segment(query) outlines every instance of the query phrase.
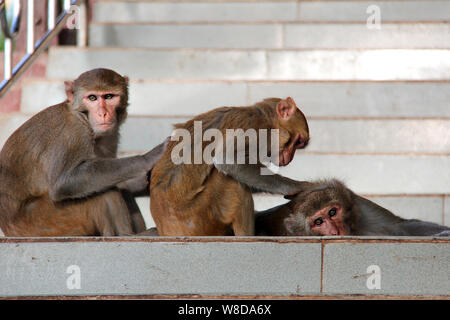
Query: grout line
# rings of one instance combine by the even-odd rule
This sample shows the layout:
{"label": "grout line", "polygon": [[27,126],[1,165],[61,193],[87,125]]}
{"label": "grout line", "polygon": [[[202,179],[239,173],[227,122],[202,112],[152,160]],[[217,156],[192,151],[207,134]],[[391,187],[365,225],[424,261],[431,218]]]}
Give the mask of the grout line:
{"label": "grout line", "polygon": [[[334,25],[338,24],[343,25],[359,25],[364,26],[368,22],[361,20],[362,21],[353,20],[349,21],[329,20],[325,21],[319,20],[257,20],[259,21],[223,20],[220,21],[216,20],[193,20],[188,21],[172,20],[166,20],[162,21],[139,21],[135,22],[123,21],[94,21],[90,25],[99,26],[156,26],[160,25],[164,26],[169,25],[167,26],[200,25],[210,25],[214,26],[227,25],[272,25],[276,24],[293,25]],[[419,20],[415,21],[401,20],[390,20],[388,21],[383,21],[383,25],[403,25],[407,24],[414,25],[422,24],[437,25],[441,24],[446,25],[450,23],[450,20]]]}
{"label": "grout line", "polygon": [[325,244],[323,239],[321,242],[321,282],[320,293],[323,294],[323,290],[324,272],[324,256]]}
{"label": "grout line", "polygon": [[182,47],[178,48],[168,47],[157,47],[153,48],[141,47],[122,47],[118,46],[108,47],[88,47],[82,48],[75,46],[53,46],[55,47],[50,47],[51,51],[102,51],[109,50],[132,51],[187,51],[205,51],[260,51],[273,52],[292,51],[296,52],[303,51],[373,51],[414,51],[418,50],[425,51],[449,51],[450,47],[442,47],[438,48],[434,47],[414,47],[408,48],[388,47],[372,48],[368,47],[346,48],[313,48],[315,47],[307,48],[285,48],[281,49],[277,48],[265,48],[261,47],[249,48],[217,48],[213,47],[209,48],[202,47],[196,48],[190,48]]}
{"label": "grout line", "polygon": [[[316,151],[309,151],[311,152],[303,151],[298,151],[302,153],[297,156],[308,155],[331,156],[366,156],[368,155],[376,157],[382,157],[391,156],[396,157],[400,156],[427,157],[440,157],[444,156],[446,157],[450,156],[450,153],[412,153],[414,152],[408,153],[407,152],[403,153],[369,152],[338,152],[322,151],[324,152]],[[121,151],[118,153],[139,153],[144,152],[141,150],[130,150],[126,151]]]}
{"label": "grout line", "polygon": [[[403,156],[422,157],[440,157],[444,156],[446,157],[450,156],[450,153],[412,153],[414,152],[409,153],[405,152],[406,153],[402,153],[370,152],[339,152],[321,151],[323,152],[317,151],[297,151],[300,152],[297,156],[307,155],[330,156],[368,156],[366,155],[377,157],[390,157],[388,156],[395,157]],[[120,153],[139,153],[144,151],[134,150],[130,150],[126,151],[120,151]]]}
{"label": "grout line", "polygon": [[445,214],[446,210],[445,205],[446,195],[443,195],[442,198],[442,225],[446,225],[445,222],[446,224]]}
{"label": "grout line", "polygon": [[[311,121],[361,121],[418,121],[423,120],[446,121],[450,121],[450,117],[363,117],[357,116],[353,117],[331,116],[308,116],[306,120]],[[165,119],[169,120],[174,119],[190,119],[196,116],[195,114],[170,114],[166,115],[160,114],[134,114],[130,111],[127,119]],[[356,154],[385,154],[392,155],[390,154],[398,155],[427,155],[431,154],[436,155],[450,155],[449,153],[403,152],[385,152],[387,153],[379,152],[354,152]],[[19,112],[13,112],[7,114],[11,115],[32,116],[38,112]],[[352,154],[353,152],[325,152],[327,153],[348,154]],[[324,153],[320,151],[302,151],[302,153]],[[246,97],[247,101],[249,98],[247,95]]]}
{"label": "grout line", "polygon": [[[353,79],[335,80],[322,79],[316,80],[317,79],[303,80],[290,80],[282,79],[278,80],[262,79],[210,79],[206,78],[202,79],[178,78],[150,79],[152,78],[136,78],[130,80],[130,83],[203,83],[208,82],[223,83],[238,83],[261,84],[280,84],[284,83],[297,84],[315,84],[319,83],[330,84],[341,84],[345,83],[358,84],[368,84],[389,83],[412,84],[431,84],[435,83],[442,84],[450,84],[450,79],[442,79],[438,80],[434,79],[416,80],[417,79],[395,80],[385,80],[365,79],[357,80]],[[32,82],[62,82],[68,79],[66,78],[39,78],[27,78],[23,81],[34,83]]]}

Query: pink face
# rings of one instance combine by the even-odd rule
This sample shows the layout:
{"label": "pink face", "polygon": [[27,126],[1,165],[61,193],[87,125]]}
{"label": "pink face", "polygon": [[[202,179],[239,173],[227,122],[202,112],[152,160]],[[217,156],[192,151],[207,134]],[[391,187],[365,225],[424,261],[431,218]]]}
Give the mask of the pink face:
{"label": "pink face", "polygon": [[121,103],[121,95],[117,92],[100,92],[90,91],[85,94],[83,98],[83,104],[87,109],[89,113],[89,120],[93,129],[95,133],[102,133],[106,132],[110,130],[116,126],[117,118],[117,108]]}
{"label": "pink face", "polygon": [[297,134],[291,141],[289,144],[287,144],[280,154],[279,157],[279,164],[280,166],[284,166],[288,165],[293,159],[295,154],[295,150],[305,148],[307,144],[307,140],[303,138],[300,134]]}
{"label": "pink face", "polygon": [[322,209],[309,218],[311,231],[318,234],[325,236],[343,236],[349,234],[349,230],[344,221],[344,216],[342,211],[342,207],[335,205],[331,205]]}

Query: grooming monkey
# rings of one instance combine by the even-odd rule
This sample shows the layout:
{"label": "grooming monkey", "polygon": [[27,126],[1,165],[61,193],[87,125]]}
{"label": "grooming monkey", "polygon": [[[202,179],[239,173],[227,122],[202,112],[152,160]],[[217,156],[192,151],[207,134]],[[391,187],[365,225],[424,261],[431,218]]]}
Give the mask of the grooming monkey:
{"label": "grooming monkey", "polygon": [[82,74],[74,81],[65,82],[67,101],[47,108],[34,116],[13,133],[0,152],[0,227],[7,236],[109,236],[133,234],[145,230],[145,223],[132,194],[145,191],[148,184],[147,175],[164,151],[167,144],[161,144],[146,154],[125,158],[116,158],[119,139],[119,128],[126,118],[128,102],[128,79],[109,69],[95,69]]}

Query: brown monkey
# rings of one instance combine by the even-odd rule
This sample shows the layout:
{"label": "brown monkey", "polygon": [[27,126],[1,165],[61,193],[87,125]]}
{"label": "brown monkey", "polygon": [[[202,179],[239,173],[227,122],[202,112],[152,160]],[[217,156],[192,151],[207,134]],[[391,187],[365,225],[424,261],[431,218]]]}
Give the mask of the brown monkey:
{"label": "brown monkey", "polygon": [[256,214],[256,235],[279,236],[343,236],[347,235],[364,236],[416,236],[449,235],[450,228],[436,224],[413,219],[404,219],[395,215],[386,209],[354,193],[338,180],[331,180],[311,184],[310,188],[296,195],[293,200],[285,204]]}
{"label": "brown monkey", "polygon": [[[226,161],[215,161],[211,163],[190,164],[188,163],[174,164],[172,154],[178,142],[173,141],[169,143],[167,150],[152,172],[151,185],[151,213],[160,235],[165,236],[183,235],[188,236],[201,236],[228,235],[247,236],[254,235],[254,215],[252,191],[266,192],[287,195],[301,191],[308,183],[295,181],[275,174],[269,175],[261,175],[261,171],[264,167],[258,152],[258,160],[251,164],[249,150],[252,145],[246,139],[245,158],[244,165]],[[176,129],[186,129],[194,137],[197,120],[201,123],[201,133],[205,134],[206,130],[211,129],[219,131],[224,140],[232,135],[226,129],[241,129],[245,132],[262,129],[279,129],[278,150],[269,150],[270,154],[274,153],[281,166],[287,165],[293,158],[296,149],[304,148],[309,140],[309,130],[305,116],[297,107],[293,99],[289,97],[288,99],[270,98],[249,107],[222,107],[202,114],[183,124],[176,125]],[[195,141],[186,152],[191,151],[191,159],[203,154],[206,145],[204,141],[196,151]],[[258,137],[257,146],[263,140]],[[228,148],[225,153],[230,152]]]}
{"label": "brown monkey", "polygon": [[84,73],[73,82],[65,82],[67,98],[65,102],[48,108],[38,113],[13,133],[4,146],[0,154],[0,227],[7,236],[91,236],[96,235],[109,236],[131,234],[145,230],[145,224],[131,193],[145,190],[147,186],[147,174],[165,150],[164,143],[144,155],[118,159],[116,157],[119,138],[119,128],[127,116],[128,94],[128,79],[111,70],[103,69],[96,69]]}

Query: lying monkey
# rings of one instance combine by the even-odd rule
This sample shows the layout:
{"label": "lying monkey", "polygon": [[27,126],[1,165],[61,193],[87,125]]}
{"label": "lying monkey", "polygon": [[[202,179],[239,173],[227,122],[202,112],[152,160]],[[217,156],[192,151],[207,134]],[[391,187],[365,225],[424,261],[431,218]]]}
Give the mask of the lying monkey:
{"label": "lying monkey", "polygon": [[354,193],[341,182],[335,179],[327,181],[320,181],[311,184],[311,188],[294,196],[290,202],[261,212],[257,212],[255,224],[256,234],[261,236],[343,236],[347,235],[364,236],[450,236],[450,228],[433,223],[412,219],[404,219],[395,215],[386,209]]}

